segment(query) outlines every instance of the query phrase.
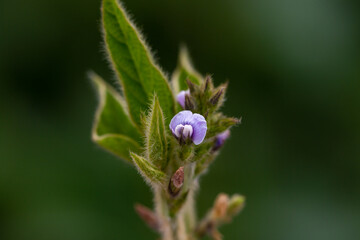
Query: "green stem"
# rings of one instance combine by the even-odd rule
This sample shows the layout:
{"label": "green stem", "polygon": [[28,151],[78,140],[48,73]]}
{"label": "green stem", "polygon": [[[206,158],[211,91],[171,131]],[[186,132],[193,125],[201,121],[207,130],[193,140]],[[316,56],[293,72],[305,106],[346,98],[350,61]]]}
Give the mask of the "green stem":
{"label": "green stem", "polygon": [[162,240],[195,240],[199,239],[194,235],[196,224],[196,216],[194,196],[197,189],[197,180],[193,181],[194,163],[193,166],[189,166],[189,175],[191,181],[189,181],[183,186],[188,193],[186,196],[186,200],[176,212],[174,215],[171,212],[171,204],[176,200],[169,199],[167,194],[162,187],[158,187],[154,188],[155,202],[155,206],[156,212],[159,218],[160,224],[160,231]]}
{"label": "green stem", "polygon": [[156,187],[154,188],[154,192],[155,200],[154,198],[155,206],[155,210],[160,222],[160,229],[159,229],[161,234],[162,240],[176,240],[173,233],[171,217],[170,219],[169,214],[169,208],[167,202],[166,196],[163,191],[164,190],[160,187]]}

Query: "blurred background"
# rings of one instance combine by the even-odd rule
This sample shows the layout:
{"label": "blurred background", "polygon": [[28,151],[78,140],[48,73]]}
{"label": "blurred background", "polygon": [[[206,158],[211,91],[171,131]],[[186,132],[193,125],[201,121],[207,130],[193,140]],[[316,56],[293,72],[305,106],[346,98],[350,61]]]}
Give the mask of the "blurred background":
{"label": "blurred background", "polygon": [[[219,192],[244,194],[247,198],[246,208],[232,224],[224,226],[221,230],[226,239],[277,240],[352,240],[360,238],[360,2],[355,0],[224,0],[220,1],[198,0],[151,0],[124,0],[126,7],[131,12],[153,48],[160,64],[170,74],[175,68],[180,43],[186,43],[197,69],[203,73],[212,73],[217,84],[229,79],[230,85],[225,113],[231,116],[243,116],[243,124],[233,129],[231,138],[208,174],[202,178],[198,201],[199,215],[203,216]],[[95,92],[85,74],[91,68],[109,81],[115,81],[104,56],[100,31],[100,0],[64,0],[60,1],[38,0],[0,0],[0,235],[1,240],[30,240],[155,239],[156,235],[151,232],[133,212],[133,203],[139,202],[151,207],[152,201],[149,189],[133,168],[97,147],[90,139],[90,131],[97,102]]]}

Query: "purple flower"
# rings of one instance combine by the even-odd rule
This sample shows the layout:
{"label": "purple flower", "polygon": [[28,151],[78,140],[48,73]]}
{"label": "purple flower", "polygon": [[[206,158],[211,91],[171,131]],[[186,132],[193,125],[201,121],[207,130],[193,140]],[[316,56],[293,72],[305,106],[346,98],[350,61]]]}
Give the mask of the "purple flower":
{"label": "purple flower", "polygon": [[216,136],[215,143],[213,147],[214,152],[215,151],[219,149],[223,146],[225,142],[230,136],[230,130],[225,130],[225,131],[221,133]]}
{"label": "purple flower", "polygon": [[205,119],[202,115],[198,114],[194,114],[190,111],[184,110],[175,115],[172,119],[169,126],[174,136],[178,139],[182,141],[183,140],[191,139],[195,145],[199,145],[204,139],[206,134],[207,128],[207,124]]}
{"label": "purple flower", "polygon": [[184,91],[180,91],[176,98],[177,98],[177,102],[183,107],[181,108],[185,108],[185,97],[186,95],[190,95],[190,91],[188,90]]}

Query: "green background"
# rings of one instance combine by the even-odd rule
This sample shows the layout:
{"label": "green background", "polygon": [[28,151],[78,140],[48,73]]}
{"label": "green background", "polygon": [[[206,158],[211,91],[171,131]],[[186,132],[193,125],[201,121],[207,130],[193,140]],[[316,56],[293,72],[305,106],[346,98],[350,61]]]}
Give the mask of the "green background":
{"label": "green background", "polygon": [[[231,116],[243,116],[243,124],[232,130],[232,135],[221,155],[202,180],[198,200],[199,215],[203,215],[219,192],[244,194],[247,198],[246,208],[233,223],[222,228],[225,239],[294,240],[314,239],[319,240],[360,240],[360,2],[353,0],[223,0],[219,1],[199,0],[126,0],[125,4],[146,36],[164,70],[170,73],[174,70],[180,43],[187,43],[196,67],[203,73],[212,73],[217,84],[229,79],[230,85],[224,112]],[[133,211],[133,203],[138,202],[151,206],[151,192],[133,168],[100,149],[90,141],[90,131],[97,102],[95,92],[86,76],[86,71],[92,69],[114,83],[115,78],[108,66],[101,42],[99,0],[0,0],[0,240],[29,240],[156,239],[156,235],[150,232]]]}

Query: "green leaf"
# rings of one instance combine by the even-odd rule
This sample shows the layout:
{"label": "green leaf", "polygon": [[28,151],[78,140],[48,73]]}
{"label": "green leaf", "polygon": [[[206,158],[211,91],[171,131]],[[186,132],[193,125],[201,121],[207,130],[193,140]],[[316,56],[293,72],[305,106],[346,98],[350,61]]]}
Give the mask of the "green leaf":
{"label": "green leaf", "polygon": [[157,167],[144,158],[134,153],[130,153],[132,159],[135,165],[140,173],[143,177],[150,185],[153,183],[157,183],[162,184],[166,178],[166,177],[165,173],[157,169]]}
{"label": "green leaf", "polygon": [[193,83],[197,85],[199,85],[203,82],[203,78],[200,73],[197,72],[193,67],[189,55],[188,51],[185,47],[181,47],[179,55],[178,65],[172,76],[172,84],[173,88],[175,91],[177,93],[183,90],[187,90],[188,88],[186,81],[188,79]]}
{"label": "green leaf", "polygon": [[101,136],[95,135],[93,135],[93,140],[99,145],[110,152],[132,164],[132,161],[130,155],[130,151],[135,152],[141,152],[141,148],[137,142],[136,142],[132,139],[123,135],[117,134],[106,134]]}
{"label": "green leaf", "polygon": [[155,96],[153,102],[150,113],[147,117],[146,124],[147,125],[146,132],[146,156],[154,165],[160,169],[165,169],[167,162],[167,149],[168,145],[167,143],[165,126],[163,113],[158,100],[158,96]]}
{"label": "green leaf", "polygon": [[89,76],[94,83],[98,91],[99,99],[99,103],[92,131],[92,137],[94,141],[104,148],[124,159],[132,163],[129,153],[129,150],[139,153],[140,151],[141,136],[139,131],[131,120],[126,110],[126,104],[120,95],[99,76],[94,73],[90,73]]}
{"label": "green leaf", "polygon": [[169,121],[175,113],[175,108],[174,99],[168,83],[164,75],[155,63],[151,54],[142,37],[136,29],[134,25],[129,19],[124,10],[117,0],[103,0],[102,14],[105,42],[111,61],[123,88],[124,94],[129,107],[130,116],[139,127],[141,124],[141,113],[147,110],[149,101],[155,92],[159,97],[159,101],[166,117]]}

